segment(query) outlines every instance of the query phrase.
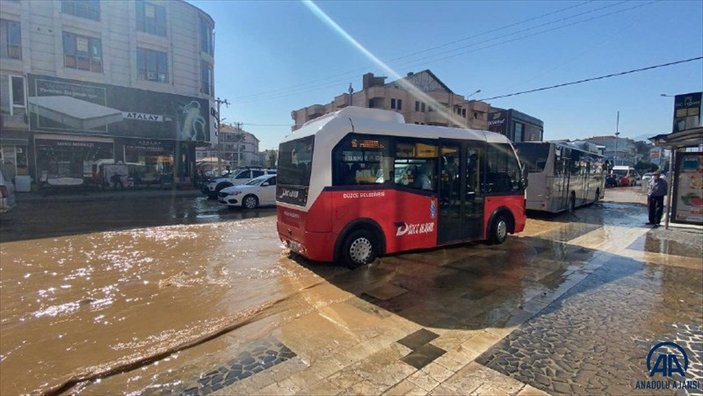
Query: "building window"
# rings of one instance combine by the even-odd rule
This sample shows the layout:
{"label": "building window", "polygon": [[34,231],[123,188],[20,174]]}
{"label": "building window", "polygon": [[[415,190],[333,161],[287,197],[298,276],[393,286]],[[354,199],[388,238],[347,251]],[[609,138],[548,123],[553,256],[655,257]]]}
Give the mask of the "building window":
{"label": "building window", "polygon": [[64,64],[65,68],[70,68],[95,72],[102,72],[102,59],[101,40],[96,38],[87,37],[67,32],[63,32],[63,42]]}
{"label": "building window", "polygon": [[423,102],[421,102],[421,112],[425,112],[425,103]]}
{"label": "building window", "polygon": [[165,7],[146,2],[142,0],[138,0],[136,3],[137,29],[140,31],[156,35],[166,36],[166,11]]}
{"label": "building window", "polygon": [[402,101],[401,99],[397,99],[397,110],[402,110]]}
{"label": "building window", "polygon": [[200,17],[200,45],[201,51],[212,55],[214,54],[213,41],[213,33],[211,24],[204,18]]}
{"label": "building window", "polygon": [[391,99],[391,106],[390,104],[391,109],[395,109],[396,107],[396,99],[392,98]]}
{"label": "building window", "polygon": [[62,12],[68,14],[98,21],[100,20],[100,7],[99,0],[62,0]]}
{"label": "building window", "polygon": [[523,138],[524,124],[515,121],[514,126],[514,137],[513,142],[521,142],[525,140]]}
{"label": "building window", "polygon": [[167,53],[163,52],[150,50],[141,48],[137,48],[137,63],[138,79],[143,80],[159,82],[168,82]]}
{"label": "building window", "polygon": [[208,95],[214,95],[213,72],[212,66],[206,61],[201,61],[201,93]]}
{"label": "building window", "polygon": [[465,119],[466,115],[466,109],[464,109],[466,108],[462,109],[461,114],[462,112],[462,117],[464,117]]}
{"label": "building window", "polygon": [[25,89],[24,77],[20,76],[9,76],[10,80],[10,115],[22,115],[26,114],[26,110]]}
{"label": "building window", "polygon": [[420,103],[421,102],[417,101],[415,103],[415,111],[418,112],[420,111]]}
{"label": "building window", "polygon": [[21,59],[21,34],[20,23],[15,21],[5,20],[0,20],[0,56],[4,58]]}

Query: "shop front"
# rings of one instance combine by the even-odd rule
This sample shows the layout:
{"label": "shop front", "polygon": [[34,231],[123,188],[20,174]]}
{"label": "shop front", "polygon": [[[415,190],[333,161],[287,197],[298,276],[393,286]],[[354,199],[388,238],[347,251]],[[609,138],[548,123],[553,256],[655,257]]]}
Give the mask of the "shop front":
{"label": "shop front", "polygon": [[15,179],[15,185],[18,192],[27,192],[30,188],[31,179],[29,175],[28,158],[28,139],[24,138],[9,138],[4,136],[0,138],[0,168],[6,177],[11,180]]}
{"label": "shop front", "polygon": [[[40,185],[78,186],[87,184],[112,185],[117,182],[135,186],[160,186],[191,182],[195,171],[195,147],[210,141],[209,101],[204,99],[117,86],[70,80],[29,74],[29,90],[28,99],[30,132],[34,135],[28,147],[34,158],[29,160],[29,172]],[[106,182],[106,172],[111,172],[111,177]]]}
{"label": "shop front", "polygon": [[147,139],[117,139],[116,144],[123,160],[127,166],[130,179],[136,187],[162,186],[173,183],[176,168],[177,159],[176,150],[176,143],[172,141],[168,141]]}
{"label": "shop front", "polygon": [[114,141],[108,138],[49,134],[34,134],[34,154],[37,179],[40,187],[76,186],[100,184],[100,165],[114,161]]}

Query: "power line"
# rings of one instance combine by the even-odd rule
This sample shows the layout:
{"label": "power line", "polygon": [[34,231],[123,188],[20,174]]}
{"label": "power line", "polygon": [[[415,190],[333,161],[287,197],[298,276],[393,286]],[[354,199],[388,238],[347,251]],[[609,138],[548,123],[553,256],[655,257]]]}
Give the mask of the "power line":
{"label": "power line", "polygon": [[542,91],[573,85],[620,76],[645,71],[680,64],[703,59],[703,55],[699,57],[691,58],[672,62],[635,69],[622,72],[584,79],[576,81],[558,84],[550,86],[544,87],[508,94],[485,98],[479,99],[481,101],[485,101],[504,98]]}
{"label": "power line", "polygon": [[258,126],[265,126],[272,127],[285,126],[289,127],[294,124],[291,123],[287,124],[264,124],[252,123],[248,123],[242,122],[244,123],[240,123],[241,125]]}
{"label": "power line", "polygon": [[[435,46],[423,49],[410,54],[404,55],[391,59],[390,62],[407,58],[412,56],[448,46],[459,42],[496,32],[537,20],[553,15],[561,13],[590,3],[594,0],[589,0],[578,4],[566,7],[547,13],[532,17],[516,22],[478,33]],[[367,66],[361,68],[357,68],[340,74],[336,74],[323,79],[313,80],[303,83],[268,91],[262,91],[258,93],[243,96],[236,98],[239,100],[251,98],[289,90],[299,87],[306,87],[313,83],[323,81],[327,81],[352,74],[356,75],[359,70],[366,70]],[[614,5],[621,4],[621,2]]]}

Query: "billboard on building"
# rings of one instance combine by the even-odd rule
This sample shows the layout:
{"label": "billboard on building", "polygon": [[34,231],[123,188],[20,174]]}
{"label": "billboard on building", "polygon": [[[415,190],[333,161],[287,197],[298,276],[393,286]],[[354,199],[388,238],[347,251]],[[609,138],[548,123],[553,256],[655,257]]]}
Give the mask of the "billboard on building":
{"label": "billboard on building", "polygon": [[211,137],[209,101],[204,99],[117,86],[70,80],[37,75],[29,75],[29,93],[28,97],[30,125],[31,129],[37,131],[108,135],[124,137],[178,140],[182,141],[209,142]]}
{"label": "billboard on building", "polygon": [[696,128],[703,127],[703,123],[701,117],[701,112],[703,112],[702,95],[701,91],[700,92],[692,93],[675,96],[675,104],[673,130],[674,133]]}
{"label": "billboard on building", "polygon": [[506,135],[507,119],[507,112],[503,110],[498,111],[488,113],[488,130],[492,132],[500,133],[501,134]]}

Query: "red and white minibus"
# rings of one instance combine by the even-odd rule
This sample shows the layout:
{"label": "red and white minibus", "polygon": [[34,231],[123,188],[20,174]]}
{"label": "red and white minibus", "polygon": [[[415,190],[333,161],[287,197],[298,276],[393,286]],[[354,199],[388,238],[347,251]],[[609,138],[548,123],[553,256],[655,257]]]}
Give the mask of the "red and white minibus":
{"label": "red and white minibus", "polygon": [[277,197],[277,229],[280,239],[294,252],[316,261],[341,261],[352,267],[369,263],[378,256],[403,251],[429,248],[475,240],[486,240],[501,244],[509,233],[520,233],[525,227],[525,184],[518,157],[506,136],[486,131],[408,124],[397,112],[353,107],[348,107],[308,122],[285,139],[279,146]]}

